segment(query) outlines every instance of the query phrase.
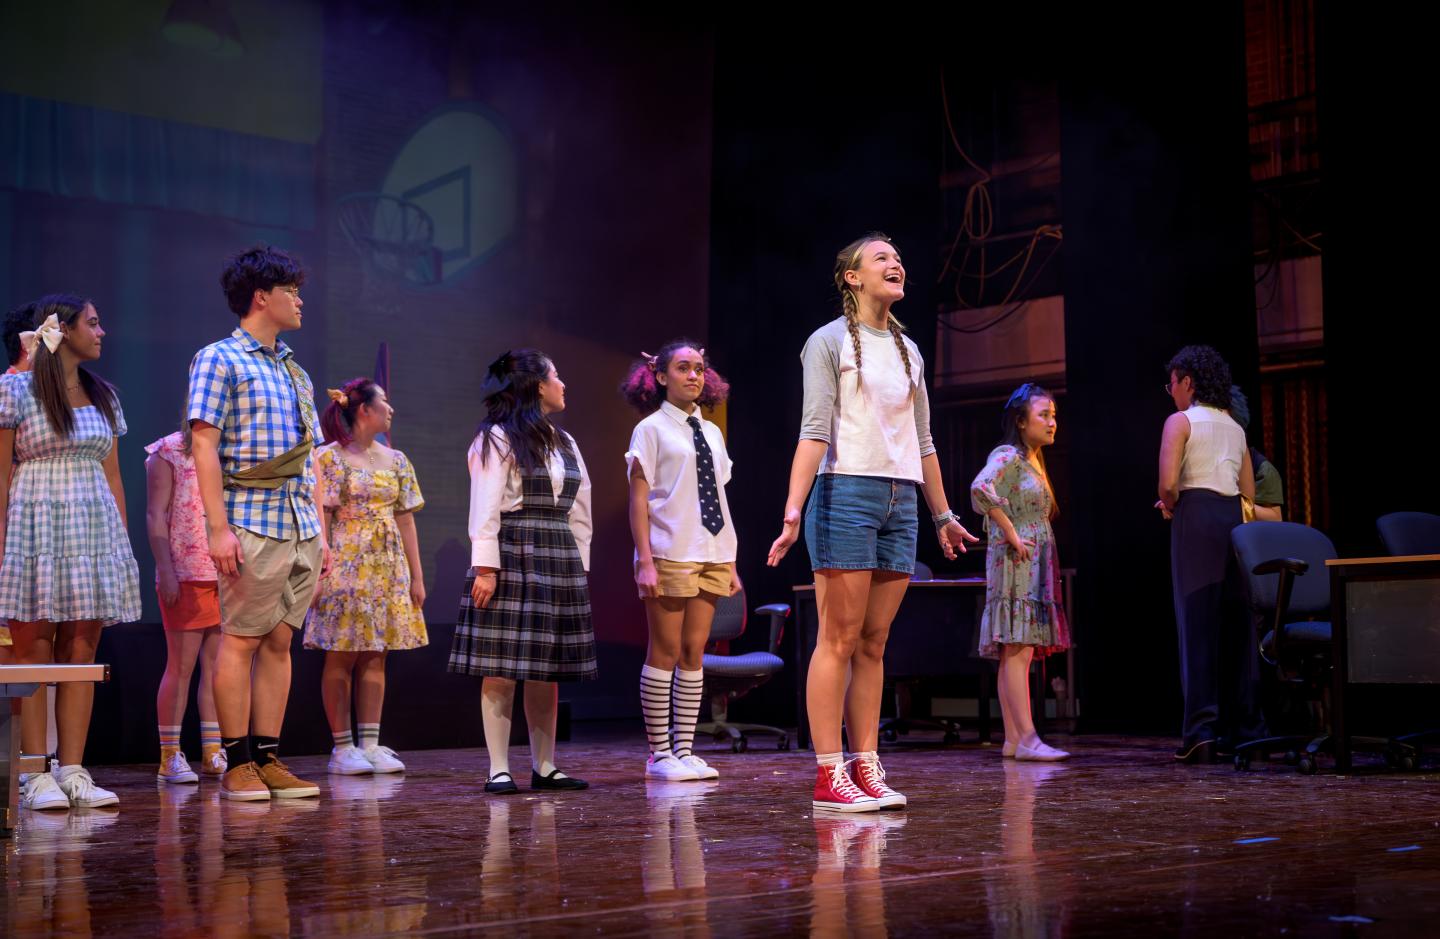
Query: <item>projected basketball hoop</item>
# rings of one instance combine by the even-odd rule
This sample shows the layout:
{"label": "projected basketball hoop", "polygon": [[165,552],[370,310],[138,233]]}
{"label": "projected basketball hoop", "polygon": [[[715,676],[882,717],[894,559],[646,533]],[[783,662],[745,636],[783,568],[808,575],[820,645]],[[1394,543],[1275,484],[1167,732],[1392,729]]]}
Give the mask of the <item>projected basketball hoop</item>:
{"label": "projected basketball hoop", "polygon": [[511,141],[492,116],[473,105],[451,105],[425,122],[400,149],[378,193],[352,195],[340,201],[340,223],[350,244],[360,253],[370,271],[394,280],[418,284],[447,282],[487,257],[509,237],[514,227],[518,204],[516,158]]}
{"label": "projected basketball hoop", "polygon": [[341,198],[337,207],[339,225],[347,240],[360,256],[371,274],[422,284],[438,284],[442,275],[441,253],[434,243],[434,222],[426,211],[417,205],[383,193],[362,193]]}

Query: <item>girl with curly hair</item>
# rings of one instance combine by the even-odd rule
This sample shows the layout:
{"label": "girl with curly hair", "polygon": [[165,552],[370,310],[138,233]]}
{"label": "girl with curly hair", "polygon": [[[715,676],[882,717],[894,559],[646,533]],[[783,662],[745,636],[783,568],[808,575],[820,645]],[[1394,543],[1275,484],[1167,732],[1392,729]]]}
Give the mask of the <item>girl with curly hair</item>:
{"label": "girl with curly hair", "polygon": [[725,401],[729,386],[708,364],[703,346],[681,338],[636,362],[621,387],[622,396],[644,416],[634,430],[626,456],[630,484],[629,519],[636,547],[635,580],[645,607],[649,633],[647,659],[641,670],[640,693],[650,753],[646,777],[682,781],[718,778],[718,773],[691,749],[703,693],[703,656],[719,597],[736,595],[742,587],[735,567],[737,541],[724,490],[733,469],[721,431],[701,411]]}
{"label": "girl with curly hair", "polygon": [[[1170,379],[1165,388],[1177,409],[1165,422],[1160,448],[1157,510],[1171,523],[1171,561],[1174,605],[1179,636],[1184,711],[1181,746],[1174,756],[1183,763],[1212,762],[1222,744],[1221,735],[1250,736],[1257,730],[1251,677],[1257,668],[1246,636],[1231,633],[1248,626],[1248,620],[1232,611],[1237,579],[1230,543],[1230,531],[1242,523],[1241,496],[1254,499],[1254,477],[1243,429],[1231,416],[1231,371],[1222,357],[1210,346],[1194,345],[1181,349],[1166,366]],[[1232,699],[1221,705],[1222,669]]]}

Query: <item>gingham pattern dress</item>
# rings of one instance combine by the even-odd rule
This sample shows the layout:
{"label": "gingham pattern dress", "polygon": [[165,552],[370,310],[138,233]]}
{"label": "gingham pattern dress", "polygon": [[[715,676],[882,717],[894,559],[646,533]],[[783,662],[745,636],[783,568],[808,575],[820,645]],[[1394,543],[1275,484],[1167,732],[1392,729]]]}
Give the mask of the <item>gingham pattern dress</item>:
{"label": "gingham pattern dress", "polygon": [[466,577],[448,668],[450,672],[521,680],[568,681],[596,678],[598,672],[587,576],[567,517],[582,483],[579,464],[572,451],[564,449],[565,484],[557,497],[547,468],[543,466],[536,473],[522,475],[522,508],[502,514],[499,533],[500,559],[496,591],[485,609],[477,609],[470,598],[475,576],[473,569]]}
{"label": "gingham pattern dress", "polygon": [[14,470],[11,484],[3,562],[0,572],[0,619],[30,622],[61,622],[99,620],[104,626],[140,619],[141,611],[137,564],[102,464],[118,437],[128,430],[117,400],[114,429],[94,405],[74,409],[75,427],[67,439],[53,431],[32,391],[31,373],[0,377],[0,428],[15,430]]}

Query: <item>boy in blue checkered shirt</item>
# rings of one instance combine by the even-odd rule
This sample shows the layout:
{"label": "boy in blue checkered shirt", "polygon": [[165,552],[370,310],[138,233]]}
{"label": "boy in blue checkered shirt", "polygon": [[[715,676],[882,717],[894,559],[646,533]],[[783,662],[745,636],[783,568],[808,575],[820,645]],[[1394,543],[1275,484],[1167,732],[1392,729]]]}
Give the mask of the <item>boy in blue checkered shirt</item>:
{"label": "boy in blue checkered shirt", "polygon": [[241,321],[230,336],[200,350],[191,363],[187,415],[193,433],[193,454],[206,517],[210,553],[218,570],[222,636],[215,669],[214,692],[228,767],[220,785],[222,797],[242,801],[318,796],[319,786],[296,778],[278,758],[277,747],[289,692],[291,632],[301,627],[329,552],[314,501],[313,447],[318,431],[311,381],[278,333],[301,328],[303,268],[283,250],[261,245],[230,259],[220,278],[229,306]]}

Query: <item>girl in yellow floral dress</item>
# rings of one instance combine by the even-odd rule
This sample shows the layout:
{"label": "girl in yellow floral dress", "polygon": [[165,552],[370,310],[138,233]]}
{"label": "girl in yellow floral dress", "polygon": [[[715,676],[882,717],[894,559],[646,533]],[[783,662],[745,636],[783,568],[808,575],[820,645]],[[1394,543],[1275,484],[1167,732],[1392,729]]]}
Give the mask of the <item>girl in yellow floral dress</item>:
{"label": "girl in yellow floral dress", "polygon": [[[335,741],[328,767],[332,774],[399,773],[405,768],[393,750],[378,743],[385,684],[385,660],[389,651],[421,647],[429,643],[423,615],[425,592],[413,513],[424,505],[413,467],[403,453],[380,444],[375,437],[389,429],[393,413],[384,390],[369,378],[356,378],[329,392],[331,401],[320,418],[328,443],[316,451],[317,503],[322,506],[330,538],[331,564],[318,585],[314,607],[306,621],[304,647],[327,651],[322,677],[322,698]],[[352,688],[360,735],[357,742],[351,731]]]}

